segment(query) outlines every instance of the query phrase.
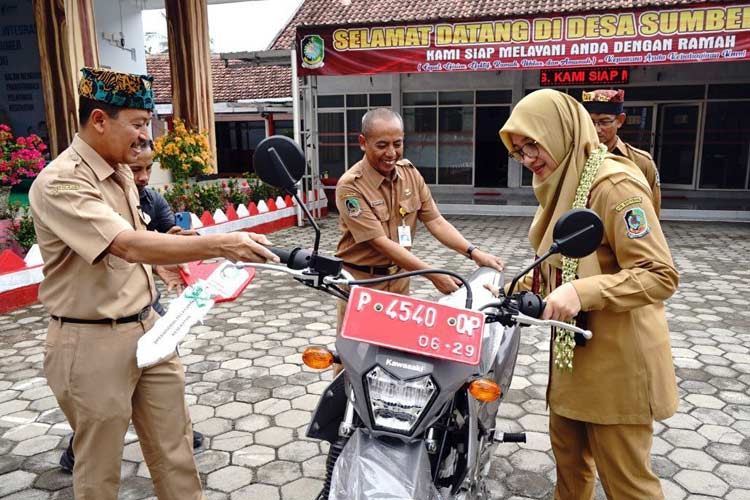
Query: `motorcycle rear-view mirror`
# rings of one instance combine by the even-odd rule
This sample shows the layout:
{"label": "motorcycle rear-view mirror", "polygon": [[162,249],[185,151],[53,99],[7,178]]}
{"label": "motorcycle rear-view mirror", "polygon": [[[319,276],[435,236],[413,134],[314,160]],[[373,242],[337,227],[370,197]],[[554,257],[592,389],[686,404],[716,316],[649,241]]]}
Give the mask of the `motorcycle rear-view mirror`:
{"label": "motorcycle rear-view mirror", "polygon": [[601,242],[603,235],[603,223],[597,214],[592,209],[576,208],[564,213],[558,220],[553,229],[553,243],[548,251],[537,259],[529,266],[515,276],[509,288],[508,297],[512,294],[519,279],[551,255],[560,253],[565,256],[572,258],[579,258],[584,257],[594,252]]}
{"label": "motorcycle rear-view mirror", "polygon": [[602,221],[593,209],[577,208],[567,212],[559,218],[553,229],[553,248],[563,255],[572,258],[582,258],[594,252],[601,242],[604,230]]}
{"label": "motorcycle rear-view mirror", "polygon": [[308,264],[309,268],[320,272],[326,275],[338,275],[342,268],[342,260],[335,257],[323,256],[318,253],[320,242],[321,232],[319,227],[308,208],[300,197],[296,186],[305,173],[305,159],[303,151],[296,142],[285,136],[275,135],[262,140],[257,146],[254,156],[254,169],[259,178],[265,183],[290,193],[304,213],[306,218],[315,230],[315,238],[313,249],[309,253],[295,249],[289,257],[289,267],[298,269]]}
{"label": "motorcycle rear-view mirror", "polygon": [[272,186],[292,192],[296,184],[303,176],[305,169],[305,161],[304,154],[296,142],[285,136],[275,135],[262,140],[258,145],[254,154],[253,166],[258,177],[264,182]]}

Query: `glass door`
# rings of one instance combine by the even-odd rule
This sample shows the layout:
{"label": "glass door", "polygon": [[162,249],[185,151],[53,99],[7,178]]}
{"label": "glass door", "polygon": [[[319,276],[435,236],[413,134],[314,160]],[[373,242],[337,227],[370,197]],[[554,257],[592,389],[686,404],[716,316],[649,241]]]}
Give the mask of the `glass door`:
{"label": "glass door", "polygon": [[625,106],[626,120],[622,127],[618,130],[618,135],[624,142],[653,155],[653,151],[655,132],[654,128],[655,122],[655,107],[653,104],[641,105],[636,104]]}
{"label": "glass door", "polygon": [[319,168],[320,172],[324,177],[339,178],[346,169],[344,112],[319,112],[317,116],[318,121],[319,141]]}
{"label": "glass door", "polygon": [[660,106],[659,131],[656,142],[657,158],[657,164],[662,185],[674,188],[692,189],[695,185],[696,159],[697,159],[699,127],[701,119],[701,103],[689,103],[687,104],[667,104]]}
{"label": "glass door", "polygon": [[507,150],[499,138],[498,131],[509,117],[510,108],[506,106],[500,107],[476,107],[475,143],[475,187],[482,187],[503,188],[508,186],[508,165],[509,161]]}

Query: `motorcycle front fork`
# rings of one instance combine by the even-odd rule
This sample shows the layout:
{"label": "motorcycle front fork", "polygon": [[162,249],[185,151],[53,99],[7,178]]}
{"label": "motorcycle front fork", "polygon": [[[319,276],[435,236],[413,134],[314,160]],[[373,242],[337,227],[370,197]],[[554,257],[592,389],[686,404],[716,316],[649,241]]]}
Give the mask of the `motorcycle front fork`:
{"label": "motorcycle front fork", "polygon": [[353,401],[347,398],[347,405],[345,411],[344,417],[339,426],[339,437],[336,442],[331,444],[326,463],[326,475],[323,488],[318,496],[316,500],[328,500],[331,484],[333,471],[336,463],[347,442],[354,430],[354,417],[355,413]]}

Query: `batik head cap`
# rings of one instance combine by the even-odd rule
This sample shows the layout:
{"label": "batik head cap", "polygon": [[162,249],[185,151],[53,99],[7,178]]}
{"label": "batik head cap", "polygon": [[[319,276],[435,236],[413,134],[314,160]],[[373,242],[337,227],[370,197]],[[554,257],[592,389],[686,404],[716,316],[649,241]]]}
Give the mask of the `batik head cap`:
{"label": "batik head cap", "polygon": [[81,69],[82,76],[78,87],[79,95],[83,97],[118,107],[149,110],[153,110],[154,104],[152,85],[153,79],[152,75],[142,75],[123,73],[105,69],[85,67]]}
{"label": "batik head cap", "polygon": [[582,99],[582,104],[589,113],[606,114],[611,114],[618,115],[623,113],[624,105],[624,90],[620,89],[616,90],[599,89],[589,92],[583,90]]}

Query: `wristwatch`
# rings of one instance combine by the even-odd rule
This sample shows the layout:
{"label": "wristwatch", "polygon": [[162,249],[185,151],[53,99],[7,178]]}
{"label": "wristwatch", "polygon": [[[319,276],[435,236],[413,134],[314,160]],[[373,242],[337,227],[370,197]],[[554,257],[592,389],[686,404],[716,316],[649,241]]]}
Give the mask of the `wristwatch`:
{"label": "wristwatch", "polygon": [[475,245],[471,244],[470,244],[466,251],[466,254],[469,259],[472,259],[472,252],[478,248]]}

